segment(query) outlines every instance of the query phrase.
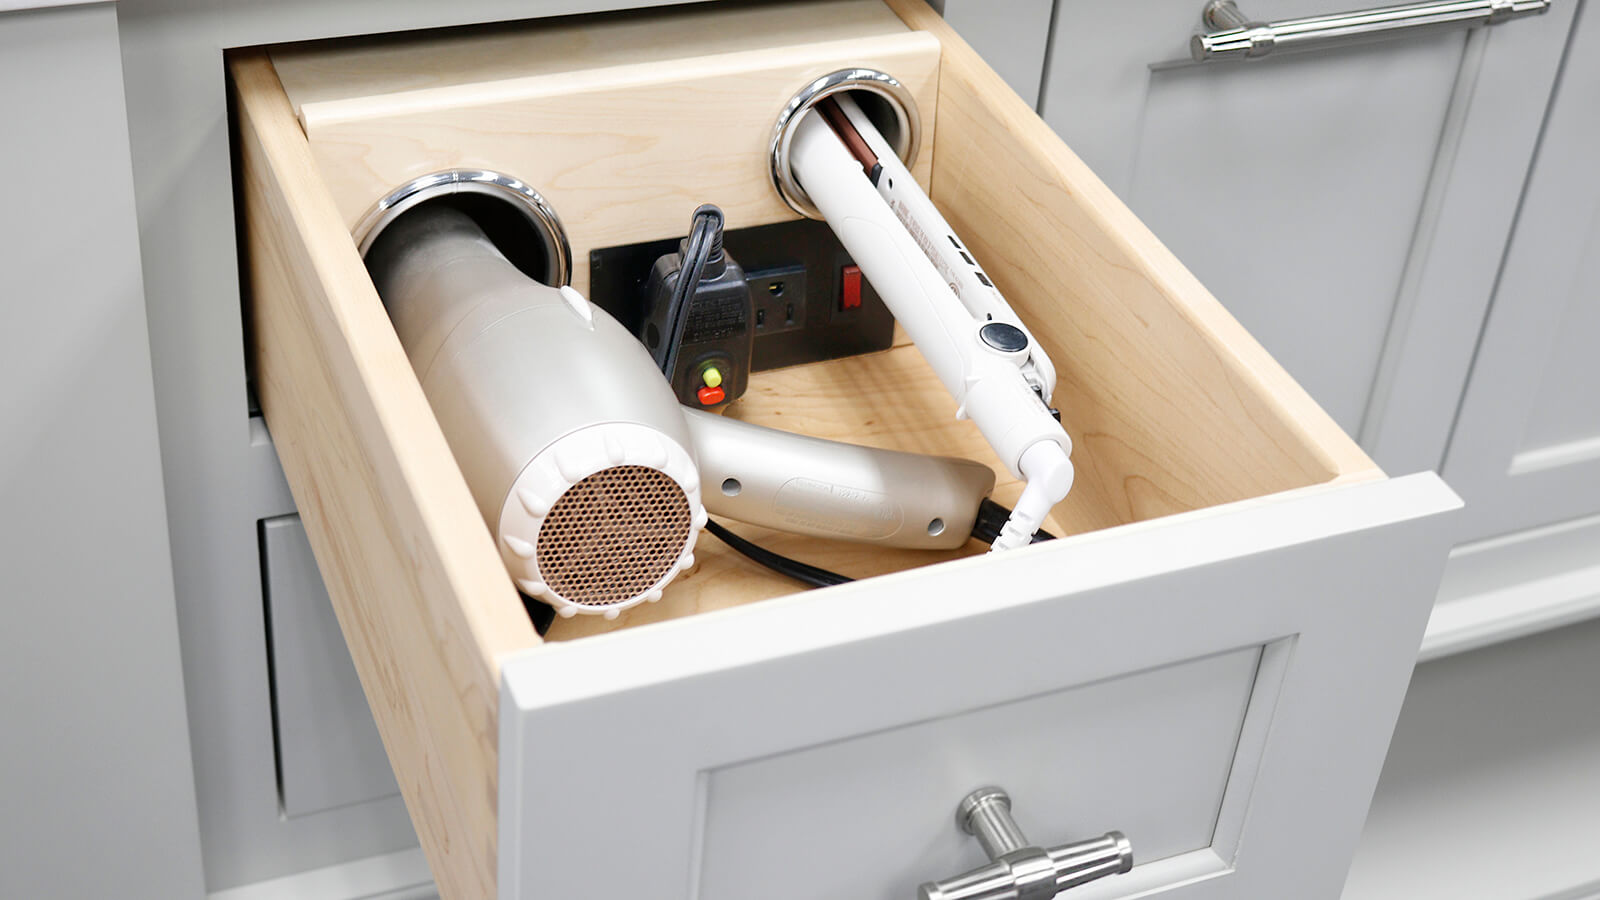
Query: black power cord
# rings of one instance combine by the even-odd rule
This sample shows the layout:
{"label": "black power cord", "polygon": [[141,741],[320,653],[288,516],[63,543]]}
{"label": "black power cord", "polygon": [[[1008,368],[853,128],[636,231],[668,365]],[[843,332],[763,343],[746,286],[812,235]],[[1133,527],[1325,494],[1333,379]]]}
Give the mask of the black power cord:
{"label": "black power cord", "polygon": [[759,546],[733,533],[715,521],[707,519],[706,529],[730,547],[761,565],[814,587],[825,587],[849,582],[855,579],[798,561]]}
{"label": "black power cord", "polygon": [[[999,535],[1013,511],[986,497],[980,504],[973,530],[972,537],[992,545]],[[1055,539],[1054,535],[1041,529],[1035,532],[1030,543],[1036,543]]]}
{"label": "black power cord", "polygon": [[[666,305],[662,331],[666,340],[661,346],[651,348],[664,375],[672,381],[678,365],[678,357],[690,319],[692,302],[710,264],[719,263],[724,257],[722,242],[724,215],[720,208],[712,204],[703,204],[693,212],[690,233],[681,245],[681,268]],[[722,272],[718,265],[716,275]]]}

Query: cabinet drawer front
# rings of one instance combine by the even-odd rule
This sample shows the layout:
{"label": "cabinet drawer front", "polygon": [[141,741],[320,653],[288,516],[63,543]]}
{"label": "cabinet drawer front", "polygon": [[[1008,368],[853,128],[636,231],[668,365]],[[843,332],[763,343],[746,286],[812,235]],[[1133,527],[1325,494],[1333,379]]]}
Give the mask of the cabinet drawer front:
{"label": "cabinet drawer front", "polygon": [[[1130,874],[1076,889],[1076,896],[1121,897],[1162,890],[1180,898],[1336,897],[1384,754],[1447,545],[1440,513],[1459,505],[1436,476],[1418,475],[1112,530],[1075,546],[1037,546],[1000,561],[986,556],[830,590],[529,652],[506,662],[502,708],[501,896],[520,898],[579,896],[605,871],[606,895],[730,900],[740,885],[798,880],[761,896],[911,898],[919,882],[963,872],[977,860],[953,821],[954,805],[966,791],[994,782],[1010,789],[1029,838],[1051,846],[1121,828],[1132,839],[1137,866]],[[842,786],[874,773],[906,782],[863,786],[857,820],[834,823]],[[1033,712],[1034,755],[1018,754],[1002,733]],[[1169,719],[1160,712],[1169,701],[1186,702],[1207,721]],[[1173,676],[1185,682],[1164,699],[1147,694]],[[831,878],[858,879],[846,894]]]}
{"label": "cabinet drawer front", "polygon": [[[950,820],[961,791],[1008,780],[1025,826],[1041,845],[1128,828],[1140,866],[1077,894],[1110,897],[1183,885],[1181,897],[1332,895],[1348,862],[1444,557],[1438,519],[1456,500],[1432,475],[1389,481],[1009,88],[924,5],[892,0],[895,21],[938,39],[939,65],[928,189],[1056,361],[1080,482],[1054,519],[1064,539],[1013,552],[927,565],[928,557],[839,549],[860,581],[805,594],[702,540],[699,563],[657,603],[608,626],[589,618],[542,641],[532,628],[353,243],[349,228],[270,57],[257,51],[232,56],[246,276],[261,404],[392,767],[443,897],[733,898],[795,874],[754,829],[777,817],[818,880],[771,891],[772,896],[910,896],[919,881],[955,875],[978,859]],[[987,453],[909,346],[753,383],[748,418],[788,416],[829,435],[922,452]],[[850,779],[862,779],[868,804],[833,870],[826,822]],[[808,16],[811,5],[763,5],[773,15]],[[888,375],[879,392],[830,390]],[[817,781],[827,769],[849,769],[844,781]]]}

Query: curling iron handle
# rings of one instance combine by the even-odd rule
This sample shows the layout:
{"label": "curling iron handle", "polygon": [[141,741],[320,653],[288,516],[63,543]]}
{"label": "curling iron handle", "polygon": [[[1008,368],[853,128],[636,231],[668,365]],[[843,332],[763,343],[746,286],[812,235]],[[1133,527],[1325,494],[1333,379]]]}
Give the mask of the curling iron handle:
{"label": "curling iron handle", "polygon": [[685,407],[685,416],[699,463],[705,505],[710,514],[791,532],[913,549],[950,549],[962,546],[970,537],[981,501],[994,489],[994,471],[975,461],[876,449],[780,431]]}

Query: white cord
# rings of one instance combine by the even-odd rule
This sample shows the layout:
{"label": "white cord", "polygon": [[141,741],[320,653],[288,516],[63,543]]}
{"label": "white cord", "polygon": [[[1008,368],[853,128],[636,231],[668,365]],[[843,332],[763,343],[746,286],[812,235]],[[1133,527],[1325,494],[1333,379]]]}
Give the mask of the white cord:
{"label": "white cord", "polygon": [[1068,494],[1074,481],[1074,469],[1065,451],[1056,442],[1040,441],[1029,446],[1023,453],[1019,466],[1027,480],[1024,490],[1007,521],[991,546],[990,553],[1027,546],[1050,510]]}

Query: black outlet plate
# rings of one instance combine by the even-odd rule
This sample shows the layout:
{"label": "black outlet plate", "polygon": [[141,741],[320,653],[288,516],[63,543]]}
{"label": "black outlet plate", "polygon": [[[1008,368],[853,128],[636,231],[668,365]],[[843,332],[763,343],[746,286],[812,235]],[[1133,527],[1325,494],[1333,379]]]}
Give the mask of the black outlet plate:
{"label": "black outlet plate", "polygon": [[[843,268],[853,262],[825,222],[803,220],[725,231],[724,247],[745,270],[757,313],[765,310],[764,322],[757,325],[751,370],[758,371],[885,350],[893,344],[893,317],[863,278],[861,307],[846,311],[840,309]],[[590,251],[590,299],[636,335],[643,320],[646,282],[652,265],[659,256],[677,251],[680,237]],[[768,288],[776,280],[784,281],[783,296],[773,296]],[[790,304],[795,308],[795,323],[784,322]]]}

